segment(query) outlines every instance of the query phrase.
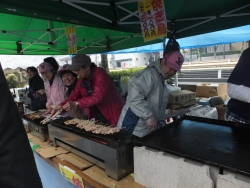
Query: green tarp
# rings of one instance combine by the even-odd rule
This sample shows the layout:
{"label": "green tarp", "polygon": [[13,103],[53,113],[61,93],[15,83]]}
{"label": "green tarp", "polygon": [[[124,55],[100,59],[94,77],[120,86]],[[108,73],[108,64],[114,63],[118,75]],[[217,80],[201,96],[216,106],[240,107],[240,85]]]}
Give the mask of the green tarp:
{"label": "green tarp", "polygon": [[[0,35],[0,54],[27,54],[31,55],[40,54],[67,54],[67,45],[64,28],[71,25],[77,26],[76,34],[77,38],[78,53],[98,53],[117,50],[145,45],[162,42],[164,40],[160,39],[144,43],[142,38],[139,19],[137,9],[138,0],[129,0],[125,1],[121,0],[115,1],[100,0],[96,1],[70,0],[43,0],[27,0],[23,1],[19,0],[0,0],[0,29],[2,32]],[[250,24],[250,0],[200,0],[164,0],[166,15],[168,22],[168,36],[174,31],[176,38],[180,38],[245,25]],[[157,0],[153,1],[157,4]]]}

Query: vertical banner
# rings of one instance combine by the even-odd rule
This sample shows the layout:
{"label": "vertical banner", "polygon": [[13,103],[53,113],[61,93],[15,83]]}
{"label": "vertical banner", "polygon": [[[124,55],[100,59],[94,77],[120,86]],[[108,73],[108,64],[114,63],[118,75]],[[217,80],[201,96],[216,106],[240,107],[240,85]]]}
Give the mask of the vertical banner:
{"label": "vertical banner", "polygon": [[75,31],[75,27],[73,26],[69,27],[68,26],[65,30],[66,35],[67,39],[68,47],[68,53],[71,54],[76,54],[77,52],[76,36]]}
{"label": "vertical banner", "polygon": [[144,42],[157,39],[158,38],[162,38],[167,36],[167,21],[166,17],[164,4],[163,0],[140,0],[142,1],[138,1],[138,9],[142,32],[144,38]]}
{"label": "vertical banner", "polygon": [[73,170],[66,166],[61,166],[63,165],[59,164],[60,171],[62,175],[66,178],[72,187],[73,188],[84,188],[84,185],[81,177],[76,174],[75,173]]}

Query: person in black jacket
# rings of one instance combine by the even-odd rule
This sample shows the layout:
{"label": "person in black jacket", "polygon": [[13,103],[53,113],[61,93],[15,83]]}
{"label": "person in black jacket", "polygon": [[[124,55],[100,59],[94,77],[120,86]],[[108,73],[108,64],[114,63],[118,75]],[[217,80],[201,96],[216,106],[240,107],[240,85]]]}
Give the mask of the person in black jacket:
{"label": "person in black jacket", "polygon": [[15,103],[10,91],[2,69],[1,64],[0,65],[0,105],[1,103],[0,112],[0,175],[0,188],[42,188],[42,183],[38,173],[34,157],[24,127]]}
{"label": "person in black jacket", "polygon": [[228,95],[232,98],[228,101],[226,115],[225,119],[229,121],[238,122],[243,123],[250,124],[250,48],[245,49],[242,54],[239,59],[239,60],[231,74],[227,82],[227,89]]}
{"label": "person in black jacket", "polygon": [[43,79],[39,76],[38,71],[35,67],[28,67],[27,70],[27,75],[29,78],[29,88],[27,94],[26,92],[26,96],[30,98],[31,100],[30,110],[35,111],[37,111],[41,109],[46,109],[46,97],[44,83]]}

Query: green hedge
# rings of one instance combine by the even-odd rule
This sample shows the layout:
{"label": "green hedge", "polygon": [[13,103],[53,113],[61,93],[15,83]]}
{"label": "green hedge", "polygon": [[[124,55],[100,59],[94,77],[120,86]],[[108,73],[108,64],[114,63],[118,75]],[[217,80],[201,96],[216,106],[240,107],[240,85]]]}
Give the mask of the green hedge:
{"label": "green hedge", "polygon": [[114,71],[110,71],[109,74],[113,80],[121,80],[119,79],[123,76],[130,76],[130,77],[137,72],[143,69],[144,68],[129,68],[131,69],[122,70]]}

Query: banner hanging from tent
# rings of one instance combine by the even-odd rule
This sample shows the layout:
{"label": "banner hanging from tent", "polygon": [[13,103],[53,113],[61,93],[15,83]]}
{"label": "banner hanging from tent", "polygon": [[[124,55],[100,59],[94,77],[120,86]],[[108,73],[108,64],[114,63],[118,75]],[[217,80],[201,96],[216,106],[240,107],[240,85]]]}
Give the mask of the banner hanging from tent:
{"label": "banner hanging from tent", "polygon": [[68,53],[71,54],[76,54],[77,52],[76,38],[75,27],[73,26],[69,27],[68,26],[65,30],[66,35],[67,39],[68,47]]}
{"label": "banner hanging from tent", "polygon": [[163,38],[167,36],[167,22],[163,0],[143,0],[138,2],[138,7],[139,15],[141,26],[142,33],[144,38],[144,42],[154,40],[159,38]]}

